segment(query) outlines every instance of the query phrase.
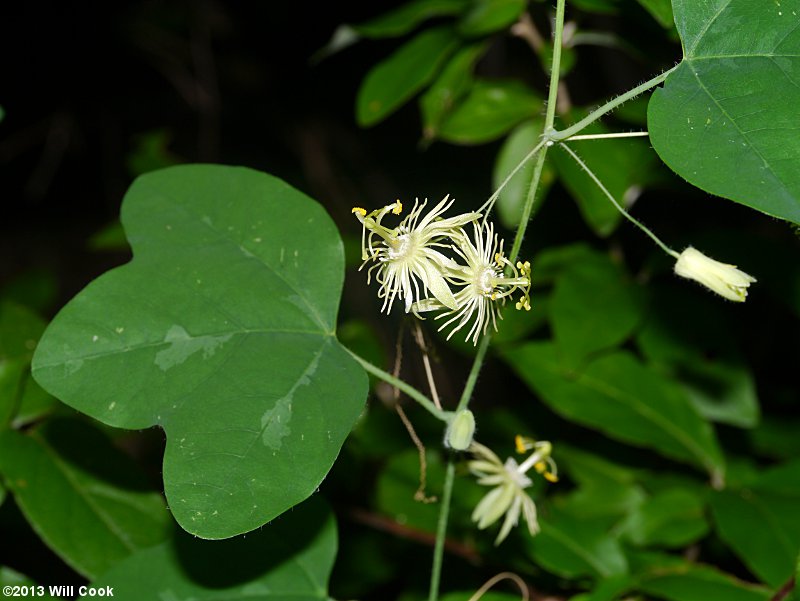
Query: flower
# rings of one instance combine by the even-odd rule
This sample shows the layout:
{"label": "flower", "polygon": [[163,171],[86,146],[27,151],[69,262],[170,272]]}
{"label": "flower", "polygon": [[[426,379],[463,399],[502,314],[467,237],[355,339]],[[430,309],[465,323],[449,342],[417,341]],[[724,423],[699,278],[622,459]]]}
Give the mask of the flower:
{"label": "flower", "polygon": [[708,257],[692,247],[687,247],[679,256],[674,268],[675,273],[680,276],[697,281],[718,294],[732,301],[742,302],[746,300],[749,285],[757,280],[756,279],[732,265],[719,262]]}
{"label": "flower", "polygon": [[[448,308],[452,310],[436,316],[437,319],[450,317],[439,329],[440,331],[457,321],[448,338],[474,320],[466,336],[467,341],[471,339],[476,345],[480,335],[485,334],[490,322],[496,331],[499,312],[498,303],[519,290],[521,294],[515,308],[530,310],[529,292],[530,288],[530,263],[517,262],[516,267],[503,255],[503,242],[498,239],[491,223],[473,224],[475,243],[463,233],[454,239],[453,249],[467,265],[456,264],[450,270],[447,280],[460,289],[454,294],[457,307],[445,307],[433,301],[418,304],[415,308],[418,312]],[[511,274],[507,277],[503,271],[509,267]]]}
{"label": "flower", "polygon": [[[387,213],[401,214],[403,205],[399,201],[368,214],[365,209],[357,207],[352,210],[362,224],[362,268],[370,261],[377,261],[368,271],[368,284],[375,269],[375,278],[381,286],[377,297],[385,299],[381,310],[389,313],[396,297],[404,299],[406,313],[410,312],[413,302],[428,298],[429,291],[440,304],[454,310],[458,305],[444,276],[453,261],[437,249],[450,247],[443,240],[459,235],[462,226],[479,218],[479,213],[471,212],[448,218],[440,217],[452,204],[453,200],[446,196],[429,213],[420,219],[428,200],[421,203],[416,201],[413,209],[396,228],[388,228],[380,222]],[[423,289],[420,295],[420,283]]]}
{"label": "flower", "polygon": [[484,529],[496,522],[505,514],[505,518],[494,545],[499,545],[510,532],[511,528],[518,525],[520,514],[524,517],[530,534],[534,536],[539,530],[535,503],[525,491],[533,483],[526,474],[532,467],[550,481],[557,482],[557,473],[555,464],[550,456],[552,445],[546,441],[537,442],[529,438],[516,436],[517,452],[535,451],[519,465],[514,458],[509,457],[504,464],[489,448],[476,442],[471,443],[469,450],[477,458],[468,462],[468,467],[481,485],[494,486],[481,500],[473,511],[471,519],[476,522],[479,529]]}

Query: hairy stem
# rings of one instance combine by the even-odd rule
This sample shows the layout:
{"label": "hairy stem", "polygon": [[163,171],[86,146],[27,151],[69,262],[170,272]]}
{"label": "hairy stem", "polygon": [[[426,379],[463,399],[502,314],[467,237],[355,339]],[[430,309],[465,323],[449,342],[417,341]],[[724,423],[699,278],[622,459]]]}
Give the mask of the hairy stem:
{"label": "hairy stem", "polygon": [[561,131],[557,131],[553,132],[549,139],[555,142],[565,140],[576,134],[601,117],[627,101],[633,98],[663,82],[678,66],[678,65],[666,71],[606,103],[575,124]]}
{"label": "hairy stem", "polygon": [[639,132],[619,132],[615,133],[593,134],[577,135],[569,137],[569,141],[590,140],[622,138],[641,137],[645,137],[649,135],[649,132],[645,131]]}
{"label": "hairy stem", "polygon": [[433,401],[415,388],[402,380],[391,375],[345,347],[345,349],[365,370],[405,393],[438,419],[447,422],[449,413],[437,408]]}

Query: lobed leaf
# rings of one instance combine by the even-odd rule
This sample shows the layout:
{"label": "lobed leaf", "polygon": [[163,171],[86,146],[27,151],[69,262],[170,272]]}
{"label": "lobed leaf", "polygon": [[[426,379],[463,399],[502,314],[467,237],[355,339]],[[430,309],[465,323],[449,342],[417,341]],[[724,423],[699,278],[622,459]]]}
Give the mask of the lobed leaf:
{"label": "lobed leaf", "polygon": [[33,362],[34,377],[47,390],[75,408],[115,427],[138,428],[160,425],[167,435],[163,474],[166,496],[178,523],[192,533],[205,538],[224,538],[256,528],[311,495],[325,476],[362,409],[366,391],[366,376],[334,337],[335,321],[343,274],[343,246],[333,223],[317,203],[274,177],[247,169],[206,165],[177,166],[140,177],[129,190],[122,207],[122,221],[134,253],[133,261],[96,279],[57,315],[39,344]]}

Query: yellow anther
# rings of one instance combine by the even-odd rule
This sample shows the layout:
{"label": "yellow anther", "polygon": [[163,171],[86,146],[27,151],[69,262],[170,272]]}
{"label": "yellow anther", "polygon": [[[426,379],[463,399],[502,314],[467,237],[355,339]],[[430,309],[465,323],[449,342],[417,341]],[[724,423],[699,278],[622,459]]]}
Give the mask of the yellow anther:
{"label": "yellow anther", "polygon": [[355,214],[361,214],[359,215],[364,216],[368,213],[367,212],[364,208],[358,207],[353,207],[351,212]]}
{"label": "yellow anther", "polygon": [[547,480],[552,483],[554,483],[558,482],[558,477],[554,474],[550,472],[544,472],[543,477]]}
{"label": "yellow anther", "polygon": [[515,435],[515,442],[516,452],[520,454],[525,453],[528,449],[525,443],[525,438],[520,435]]}
{"label": "yellow anther", "polygon": [[403,208],[402,202],[398,199],[397,199],[395,203],[394,207],[392,210],[393,214],[398,215],[402,212]]}

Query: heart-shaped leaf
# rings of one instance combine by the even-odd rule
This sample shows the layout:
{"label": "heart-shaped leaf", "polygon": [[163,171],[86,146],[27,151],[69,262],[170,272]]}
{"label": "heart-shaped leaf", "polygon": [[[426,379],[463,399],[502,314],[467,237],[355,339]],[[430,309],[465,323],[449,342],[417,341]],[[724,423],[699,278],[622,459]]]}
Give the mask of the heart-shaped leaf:
{"label": "heart-shaped leaf", "polygon": [[783,3],[758,0],[673,0],[675,20],[684,48],[684,59],[662,88],[652,95],[648,112],[648,126],[653,146],[665,163],[695,186],[783,219],[800,223],[800,137],[796,110],[800,103],[800,5],[796,2]]}
{"label": "heart-shaped leaf", "polygon": [[318,204],[278,179],[248,169],[205,165],[174,167],[142,176],[134,182],[123,203],[121,219],[134,252],[133,261],[96,279],[58,314],[43,336],[33,360],[34,377],[47,390],[70,405],[112,426],[132,428],[160,425],[168,434],[163,469],[166,496],[174,516],[185,529],[204,538],[224,538],[256,528],[309,496],[326,475],[364,404],[367,377],[334,338],[335,322],[343,275],[343,246],[333,223]]}

